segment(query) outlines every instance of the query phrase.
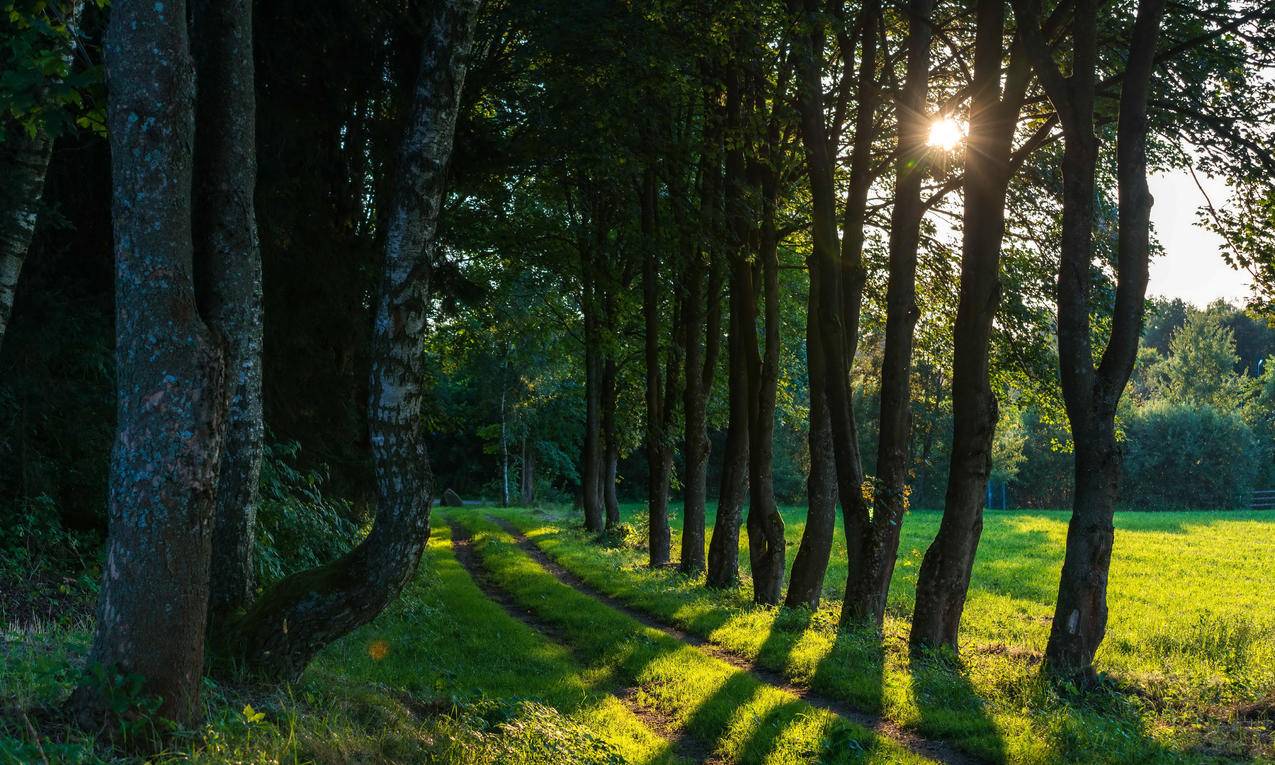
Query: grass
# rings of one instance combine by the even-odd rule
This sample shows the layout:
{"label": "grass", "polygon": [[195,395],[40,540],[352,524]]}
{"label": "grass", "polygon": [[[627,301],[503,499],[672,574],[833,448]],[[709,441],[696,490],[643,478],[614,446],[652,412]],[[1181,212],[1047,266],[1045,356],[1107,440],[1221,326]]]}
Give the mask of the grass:
{"label": "grass", "polygon": [[[316,763],[562,763],[673,762],[666,743],[605,689],[606,671],[582,668],[567,651],[517,621],[485,597],[455,560],[445,528],[436,529],[421,570],[400,599],[378,619],[325,650],[295,687],[264,690],[210,686],[205,694],[210,709],[205,726],[178,734],[158,762]],[[0,763],[65,762],[122,762],[134,759],[62,726],[42,711],[62,701],[79,677],[74,663],[88,645],[88,626],[80,625],[5,630],[0,654]]]}
{"label": "grass", "polygon": [[559,581],[513,544],[507,533],[475,514],[466,515],[465,523],[475,530],[475,541],[484,564],[501,587],[523,605],[560,629],[578,652],[588,657],[590,665],[614,672],[620,681],[638,685],[640,703],[648,704],[670,718],[673,726],[696,738],[701,746],[723,761],[752,763],[853,762],[905,763],[926,762],[860,726],[813,707],[789,693],[763,684],[752,676],[633,619]]}
{"label": "grass", "polygon": [[[1047,512],[989,513],[962,628],[962,656],[959,666],[940,659],[912,663],[906,653],[906,636],[917,572],[925,548],[938,527],[938,512],[912,512],[905,522],[899,564],[890,596],[884,642],[870,635],[835,631],[846,558],[840,532],[824,591],[830,605],[816,613],[752,607],[745,582],[737,593],[713,594],[673,571],[647,571],[641,551],[601,548],[574,530],[575,518],[552,518],[505,511],[540,547],[591,585],[802,682],[992,761],[1025,762],[1195,762],[1275,759],[1275,725],[1236,720],[1234,710],[1275,691],[1275,530],[1274,513],[1118,513],[1116,545],[1110,582],[1111,619],[1097,665],[1106,680],[1104,690],[1081,697],[1059,692],[1040,679],[1037,665],[1047,637],[1066,531],[1067,515]],[[791,552],[800,539],[802,508],[784,509]],[[631,520],[642,506],[626,506]]]}

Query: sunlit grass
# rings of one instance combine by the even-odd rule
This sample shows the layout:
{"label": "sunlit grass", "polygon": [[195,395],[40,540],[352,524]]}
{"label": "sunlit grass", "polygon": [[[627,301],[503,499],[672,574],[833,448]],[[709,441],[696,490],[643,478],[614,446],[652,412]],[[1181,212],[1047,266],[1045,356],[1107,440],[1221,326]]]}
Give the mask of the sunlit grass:
{"label": "sunlit grass", "polygon": [[[936,512],[912,512],[905,521],[899,568],[890,593],[884,647],[872,635],[835,632],[845,572],[844,543],[839,531],[825,590],[828,606],[815,614],[752,607],[745,589],[724,595],[712,593],[672,571],[647,571],[639,551],[602,549],[558,520],[507,511],[547,552],[595,586],[816,688],[956,744],[984,758],[1017,762],[1207,761],[1217,756],[1274,756],[1270,730],[1254,724],[1237,725],[1231,717],[1236,706],[1275,692],[1275,611],[1269,596],[1275,589],[1275,513],[1201,513],[1119,514],[1110,588],[1111,616],[1107,640],[1097,660],[1109,689],[1078,700],[1057,692],[1039,678],[1038,663],[1047,637],[1068,519],[1063,513],[989,513],[963,624],[962,669],[958,673],[940,661],[913,666],[907,656],[906,637],[919,561],[940,520]],[[803,510],[787,508],[790,561],[800,537]]]}
{"label": "sunlit grass", "polygon": [[641,695],[725,762],[801,763],[810,761],[903,763],[923,761],[892,742],[770,686],[659,631],[644,626],[625,615],[559,582],[516,546],[507,534],[476,514],[466,514],[466,523],[473,526],[480,555],[495,579],[521,603],[561,629],[574,647],[598,667],[609,667],[620,676],[641,686]]}
{"label": "sunlit grass", "polygon": [[[180,736],[153,762],[258,763],[512,763],[676,762],[666,743],[607,690],[607,673],[581,667],[567,652],[508,615],[477,588],[452,554],[446,528],[436,528],[421,569],[398,601],[376,620],[325,650],[296,685],[279,690],[210,686],[204,694],[210,708],[205,726]],[[98,745],[80,731],[45,722],[34,706],[59,704],[77,680],[74,663],[87,645],[88,627],[49,627],[4,635],[0,660],[0,763],[55,762],[139,762],[134,758]],[[43,740],[37,748],[20,714],[28,713]],[[244,713],[246,703],[263,717],[251,721]]]}

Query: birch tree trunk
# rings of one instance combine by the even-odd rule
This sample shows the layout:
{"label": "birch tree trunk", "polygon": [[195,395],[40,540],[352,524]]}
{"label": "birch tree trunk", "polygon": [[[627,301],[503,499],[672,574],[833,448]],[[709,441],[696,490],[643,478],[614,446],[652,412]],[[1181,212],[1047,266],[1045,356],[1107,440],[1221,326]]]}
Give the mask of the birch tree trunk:
{"label": "birch tree trunk", "polygon": [[420,414],[423,382],[421,344],[425,330],[430,269],[434,254],[436,229],[479,0],[445,0],[436,4],[427,24],[412,110],[399,155],[395,196],[386,233],[384,272],[381,281],[374,324],[369,399],[369,425],[376,477],[377,509],[373,527],[365,540],[344,557],[328,565],[288,577],[269,591],[236,624],[231,642],[249,671],[267,677],[295,677],[321,648],[375,617],[395,598],[416,569],[429,534],[432,481],[425,441],[427,430]]}
{"label": "birch tree trunk", "polygon": [[226,425],[214,512],[209,623],[214,629],[229,615],[248,606],[255,592],[253,554],[256,505],[263,444],[262,397],[262,271],[254,208],[256,173],[252,4],[247,0],[192,0],[191,35],[199,97],[196,108],[195,165],[193,231],[196,269],[200,275],[199,308],[224,348],[226,365]]}
{"label": "birch tree trunk", "polygon": [[[159,715],[187,725],[201,715],[199,696],[203,665],[213,511],[225,403],[221,352],[199,316],[194,291],[191,234],[191,183],[195,85],[187,37],[185,2],[116,1],[105,38],[115,246],[117,428],[111,461],[108,511],[110,530],[89,665],[109,674],[141,675],[145,694],[160,697]],[[113,712],[102,683],[90,682],[79,687],[70,702],[83,726],[96,727]]]}
{"label": "birch tree trunk", "polygon": [[[0,346],[3,342],[11,316],[21,271],[35,233],[45,180],[52,149],[52,139],[42,127],[32,137],[20,128],[13,128],[0,148],[0,176],[6,179],[0,200]],[[63,58],[67,73],[71,70],[75,39],[83,7],[83,0],[75,0],[71,5],[68,24],[69,40]]]}

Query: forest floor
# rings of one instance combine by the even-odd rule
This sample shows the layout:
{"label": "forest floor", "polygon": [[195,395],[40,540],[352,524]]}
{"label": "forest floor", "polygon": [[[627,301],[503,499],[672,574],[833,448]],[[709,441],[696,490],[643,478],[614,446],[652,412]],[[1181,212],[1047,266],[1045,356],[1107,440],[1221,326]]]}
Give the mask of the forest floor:
{"label": "forest floor", "polygon": [[[919,511],[908,514],[884,637],[835,630],[845,571],[840,531],[825,589],[827,606],[814,613],[752,606],[746,576],[737,591],[715,594],[673,570],[650,571],[637,546],[603,547],[577,530],[574,515],[549,511],[467,509],[439,514],[421,572],[386,614],[326,650],[296,685],[280,690],[207,683],[208,719],[200,729],[178,733],[162,761],[228,762],[667,763],[700,762],[1174,762],[1275,761],[1275,720],[1252,704],[1275,693],[1275,513],[1187,513],[1119,514],[1110,589],[1112,622],[1099,661],[1104,687],[1083,696],[1050,687],[1038,674],[1066,530],[1064,513],[989,512],[963,627],[963,656],[910,661],[905,643],[917,568],[939,514]],[[76,665],[87,644],[90,626],[81,619],[0,627],[0,763],[130,761],[59,723],[57,705],[81,675]],[[802,510],[785,509],[791,552],[800,539]],[[623,509],[640,536],[642,505]]]}

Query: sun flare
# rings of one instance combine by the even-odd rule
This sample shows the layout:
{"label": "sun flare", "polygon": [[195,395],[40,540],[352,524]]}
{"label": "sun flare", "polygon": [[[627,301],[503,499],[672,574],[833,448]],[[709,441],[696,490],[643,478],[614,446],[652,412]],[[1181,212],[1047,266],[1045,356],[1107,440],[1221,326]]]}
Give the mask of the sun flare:
{"label": "sun flare", "polygon": [[963,126],[956,120],[950,117],[942,117],[932,122],[929,133],[927,142],[929,146],[939,148],[945,151],[950,151],[957,147],[964,139],[965,133]]}

